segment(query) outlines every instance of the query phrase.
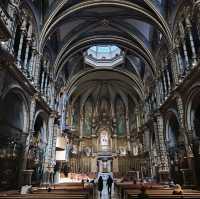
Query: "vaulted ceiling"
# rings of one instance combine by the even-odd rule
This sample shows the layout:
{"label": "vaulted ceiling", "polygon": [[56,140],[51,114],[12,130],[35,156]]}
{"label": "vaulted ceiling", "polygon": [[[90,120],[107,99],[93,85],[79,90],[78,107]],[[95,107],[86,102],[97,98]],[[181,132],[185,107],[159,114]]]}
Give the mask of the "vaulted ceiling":
{"label": "vaulted ceiling", "polygon": [[[70,89],[79,82],[84,79],[81,83],[88,82],[91,78],[91,73],[96,78],[106,79],[106,81],[114,76],[128,85],[132,81],[133,94],[135,91],[138,96],[143,96],[145,91],[145,85],[150,85],[155,78],[157,72],[155,58],[155,51],[154,47],[155,39],[163,39],[167,48],[171,48],[171,34],[168,25],[163,16],[163,9],[164,1],[158,0],[108,0],[87,0],[83,1],[77,0],[60,0],[52,3],[46,18],[41,35],[40,46],[41,53],[47,49],[51,49],[54,68],[54,73],[56,81],[62,79],[64,85]],[[109,69],[104,67],[95,68],[88,65],[84,62],[85,54],[89,48],[96,45],[114,45],[120,48],[124,55],[124,62],[120,65],[114,68]],[[105,73],[102,77],[102,70]]]}

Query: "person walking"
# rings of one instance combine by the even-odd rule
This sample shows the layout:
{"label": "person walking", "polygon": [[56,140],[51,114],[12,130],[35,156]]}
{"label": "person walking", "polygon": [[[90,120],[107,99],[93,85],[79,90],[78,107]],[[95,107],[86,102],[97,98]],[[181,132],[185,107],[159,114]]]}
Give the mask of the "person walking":
{"label": "person walking", "polygon": [[102,196],[103,184],[103,179],[101,175],[98,180],[98,190],[100,193],[100,198]]}
{"label": "person walking", "polygon": [[109,176],[107,180],[108,193],[111,195],[112,186],[113,180],[111,176]]}

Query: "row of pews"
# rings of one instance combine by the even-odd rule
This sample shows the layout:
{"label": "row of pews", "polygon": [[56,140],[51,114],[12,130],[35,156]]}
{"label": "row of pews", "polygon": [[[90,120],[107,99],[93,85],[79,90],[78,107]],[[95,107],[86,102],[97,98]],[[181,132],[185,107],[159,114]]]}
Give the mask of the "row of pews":
{"label": "row of pews", "polygon": [[[169,199],[187,198],[185,199],[194,198],[198,198],[200,199],[200,191],[196,190],[188,189],[183,189],[183,194],[179,195],[174,195],[173,192],[173,188],[157,184],[146,184],[144,185],[146,188],[146,193],[147,193],[149,198],[155,199],[158,198]],[[138,196],[141,192],[140,190],[143,185],[141,184],[134,184],[131,182],[115,182],[115,192],[117,192],[119,196],[120,199],[133,199],[138,198]]]}
{"label": "row of pews", "polygon": [[0,199],[95,199],[95,197],[94,186],[91,184],[84,185],[84,187],[82,183],[62,183],[64,184],[59,184],[54,186],[52,190],[51,188],[50,192],[45,188],[34,188],[32,192],[32,193],[27,194],[23,194],[23,195],[17,192],[0,192]]}

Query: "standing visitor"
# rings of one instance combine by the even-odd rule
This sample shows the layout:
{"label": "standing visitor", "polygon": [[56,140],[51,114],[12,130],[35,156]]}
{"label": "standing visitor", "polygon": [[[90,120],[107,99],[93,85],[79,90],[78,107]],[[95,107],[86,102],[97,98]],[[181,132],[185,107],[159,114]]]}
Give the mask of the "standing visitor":
{"label": "standing visitor", "polygon": [[103,184],[103,179],[101,175],[98,180],[98,190],[100,193],[100,198],[102,196]]}
{"label": "standing visitor", "polygon": [[112,185],[113,181],[113,180],[111,176],[109,176],[107,180],[108,192],[111,196]]}

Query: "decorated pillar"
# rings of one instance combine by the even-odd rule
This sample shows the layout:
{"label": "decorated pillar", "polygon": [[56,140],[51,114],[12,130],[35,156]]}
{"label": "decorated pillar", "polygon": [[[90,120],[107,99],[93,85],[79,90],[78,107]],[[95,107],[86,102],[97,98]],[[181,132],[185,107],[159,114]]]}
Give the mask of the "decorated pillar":
{"label": "decorated pillar", "polygon": [[14,41],[16,32],[17,22],[16,24],[17,18],[17,14],[19,3],[14,1],[15,0],[11,0],[8,8],[9,9],[8,12],[10,17],[11,15],[13,20],[9,20],[9,24],[8,27],[11,33],[11,37],[7,43],[7,46],[10,52],[13,53]]}
{"label": "decorated pillar", "polygon": [[40,92],[43,93],[43,89],[45,78],[45,72],[43,70],[42,74],[40,88]]}
{"label": "decorated pillar", "polygon": [[182,60],[181,59],[179,46],[178,41],[175,41],[175,47],[174,49],[170,51],[170,55],[172,58],[175,54],[175,58],[173,58],[173,61],[172,66],[174,66],[176,67],[172,67],[173,71],[173,72],[175,83],[177,86],[179,83],[179,79],[183,72]]}
{"label": "decorated pillar", "polygon": [[40,65],[41,61],[41,54],[36,54],[35,62],[33,75],[34,77],[34,81],[35,87],[39,90],[40,89],[39,80],[41,68],[41,63]]}
{"label": "decorated pillar", "polygon": [[35,38],[33,38],[32,49],[32,54],[29,68],[30,74],[31,79],[34,81],[35,79],[35,75],[34,77],[35,73],[36,66],[37,54],[36,43]]}
{"label": "decorated pillar", "polygon": [[159,159],[158,157],[159,168],[160,182],[167,182],[169,177],[169,169],[168,160],[168,156],[165,143],[164,140],[164,132],[163,123],[163,119],[160,113],[156,113],[155,115],[154,126],[156,141],[157,151],[159,151]]}
{"label": "decorated pillar", "polygon": [[19,45],[17,56],[17,66],[21,69],[22,69],[21,60],[21,56],[23,44],[25,35],[27,20],[28,19],[24,19],[21,27],[21,35]]}
{"label": "decorated pillar", "polygon": [[21,185],[25,183],[26,182],[30,181],[31,177],[33,171],[27,171],[26,169],[27,163],[27,159],[29,152],[30,141],[31,141],[33,130],[34,132],[34,119],[36,107],[36,102],[38,98],[38,96],[36,93],[32,98],[30,106],[30,116],[29,131],[26,138],[26,141],[23,153],[23,158],[22,165],[21,169],[22,175],[20,175],[20,183]]}
{"label": "decorated pillar", "polygon": [[83,134],[83,129],[84,117],[83,110],[81,110],[80,115],[80,130],[79,143],[79,151],[82,151],[83,147],[82,149]]}
{"label": "decorated pillar", "polygon": [[157,107],[160,107],[161,102],[161,98],[162,94],[160,88],[160,84],[159,79],[155,79],[157,80],[154,82],[156,82],[155,91],[157,98]]}
{"label": "decorated pillar", "polygon": [[188,71],[189,67],[189,61],[188,54],[186,46],[185,37],[185,31],[182,23],[179,23],[179,27],[180,37],[184,53],[185,60],[186,64],[186,68]]}
{"label": "decorated pillar", "polygon": [[92,150],[93,156],[96,152],[97,154],[97,144],[96,146],[97,140],[97,134],[96,129],[97,131],[96,125],[96,121],[94,117],[94,113],[93,115],[92,124],[92,146],[93,146]]}
{"label": "decorated pillar", "polygon": [[161,68],[162,72],[163,81],[164,89],[164,93],[165,93],[164,97],[166,97],[168,95],[167,82],[164,70],[164,63],[162,59],[161,64],[162,62],[161,66],[162,70]]}
{"label": "decorated pillar", "polygon": [[170,93],[172,87],[170,79],[169,67],[168,63],[169,65],[168,60],[166,57],[164,60],[166,69],[167,76],[168,88]]}
{"label": "decorated pillar", "polygon": [[46,149],[44,164],[44,168],[43,179],[45,179],[46,180],[42,182],[47,182],[51,183],[51,181],[50,177],[53,175],[54,171],[54,167],[56,163],[54,158],[54,154],[51,152],[56,150],[52,147],[55,147],[54,142],[54,122],[56,118],[56,113],[54,112],[50,115],[49,119],[48,124],[48,137]]}
{"label": "decorated pillar", "polygon": [[193,67],[197,65],[197,57],[195,48],[194,43],[194,41],[192,33],[192,26],[189,16],[186,18],[186,31],[188,32],[189,36],[190,42],[192,53],[192,57],[193,61],[192,66]]}
{"label": "decorated pillar", "polygon": [[[177,96],[176,99],[178,112],[179,116],[180,124],[180,132],[184,138],[185,142],[184,144],[186,148],[187,153],[188,152],[191,152],[190,148],[189,150],[190,145],[192,142],[192,136],[193,136],[191,132],[192,131],[186,132],[184,122],[184,113],[183,104],[181,96]],[[192,154],[187,154],[190,155]]]}
{"label": "decorated pillar", "polygon": [[127,106],[126,113],[126,119],[125,117],[126,121],[126,125],[127,137],[127,145],[128,151],[131,151],[130,138],[130,132],[129,119],[128,111],[128,107]]}
{"label": "decorated pillar", "polygon": [[29,51],[31,50],[32,36],[32,27],[30,26],[28,30],[26,41],[27,44],[26,47],[25,55],[24,66],[23,66],[25,74],[28,75],[29,75],[29,71],[28,70],[29,66],[28,65],[28,61],[29,53],[30,53]]}

